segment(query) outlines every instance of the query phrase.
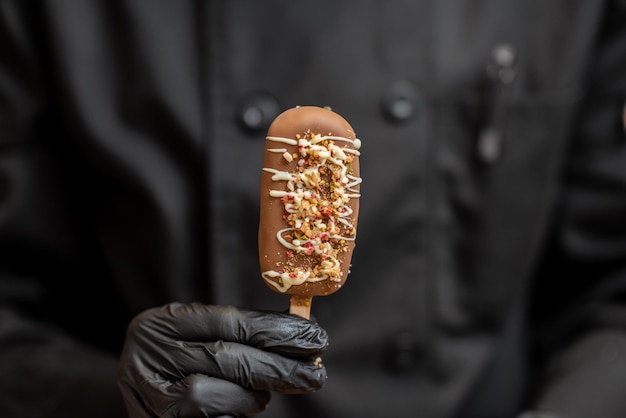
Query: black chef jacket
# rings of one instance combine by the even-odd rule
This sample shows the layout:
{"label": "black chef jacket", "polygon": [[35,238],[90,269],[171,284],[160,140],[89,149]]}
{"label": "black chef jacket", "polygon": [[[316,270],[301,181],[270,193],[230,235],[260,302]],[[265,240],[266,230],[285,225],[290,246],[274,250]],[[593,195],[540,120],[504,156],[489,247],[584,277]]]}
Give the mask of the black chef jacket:
{"label": "black chef jacket", "polygon": [[398,1],[140,1],[57,1],[3,0],[0,6],[0,413],[5,417],[123,417],[113,373],[128,319],[144,309],[172,301],[214,303],[284,311],[288,297],[268,291],[259,274],[256,241],[260,176],[265,130],[277,112],[298,105],[330,106],[351,122],[363,144],[361,215],[351,275],[340,293],[313,300],[313,314],[330,335],[331,345],[323,359],[330,376],[323,390],[308,396],[274,396],[265,417],[512,418],[525,409],[549,409],[566,418],[626,417],[626,146],[621,115],[626,96],[626,5],[624,1]]}

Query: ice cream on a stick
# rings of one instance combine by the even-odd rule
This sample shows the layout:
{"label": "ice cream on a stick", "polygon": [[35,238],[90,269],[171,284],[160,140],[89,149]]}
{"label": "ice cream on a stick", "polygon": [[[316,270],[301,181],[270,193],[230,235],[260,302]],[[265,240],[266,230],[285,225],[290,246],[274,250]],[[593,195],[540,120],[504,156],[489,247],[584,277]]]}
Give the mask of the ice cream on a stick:
{"label": "ice cream on a stick", "polygon": [[361,143],[350,124],[341,116],[328,108],[313,106],[299,106],[284,111],[273,121],[267,133],[261,182],[260,217],[258,240],[261,275],[268,287],[274,291],[290,295],[290,312],[309,319],[312,297],[332,294],[342,287],[349,273],[356,236],[361,184],[359,159]]}

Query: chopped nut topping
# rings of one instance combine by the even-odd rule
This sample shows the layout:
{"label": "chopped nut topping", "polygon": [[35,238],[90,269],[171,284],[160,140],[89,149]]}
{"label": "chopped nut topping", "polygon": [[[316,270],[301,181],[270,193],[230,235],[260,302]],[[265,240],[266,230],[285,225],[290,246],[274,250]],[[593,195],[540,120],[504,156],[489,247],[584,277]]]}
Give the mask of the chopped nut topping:
{"label": "chopped nut topping", "polygon": [[[297,273],[297,264],[302,262],[302,256],[311,256],[314,260],[309,263],[314,277],[325,276],[331,279],[339,279],[342,273],[338,257],[348,251],[348,241],[354,238],[356,231],[346,213],[352,213],[345,208],[350,199],[345,185],[349,180],[347,176],[350,172],[347,165],[352,160],[352,156],[344,154],[334,141],[308,131],[301,135],[297,135],[299,160],[291,181],[287,185],[288,190],[295,192],[284,196],[283,200],[286,210],[286,220],[292,231],[282,235],[285,241],[295,246],[295,251],[287,253],[287,271]],[[295,159],[291,154],[285,153],[284,158],[289,161]],[[337,222],[341,218],[348,222]],[[335,157],[344,155],[344,159]]]}
{"label": "chopped nut topping", "polygon": [[283,218],[288,225],[277,236],[286,250],[281,272],[267,272],[270,278],[279,276],[285,287],[280,287],[281,291],[292,285],[327,280],[334,282],[333,286],[341,282],[342,273],[341,260],[349,250],[349,246],[356,236],[352,209],[349,205],[351,198],[358,198],[361,194],[354,187],[360,184],[360,178],[354,176],[352,166],[353,157],[347,148],[342,148],[337,142],[352,140],[344,138],[314,134],[311,130],[295,135],[297,153],[284,152],[283,157],[287,162],[293,162],[290,173],[274,170],[279,181],[288,181],[284,190],[269,191],[274,196],[280,198],[285,209]]}

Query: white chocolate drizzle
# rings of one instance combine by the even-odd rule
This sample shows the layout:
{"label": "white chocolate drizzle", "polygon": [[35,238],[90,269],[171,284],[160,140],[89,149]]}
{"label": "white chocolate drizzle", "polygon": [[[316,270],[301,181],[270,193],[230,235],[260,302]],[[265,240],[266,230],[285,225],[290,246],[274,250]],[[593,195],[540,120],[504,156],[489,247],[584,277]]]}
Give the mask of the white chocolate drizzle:
{"label": "white chocolate drizzle", "polygon": [[[268,148],[268,152],[281,153],[288,162],[296,160],[296,170],[285,171],[264,167],[264,171],[272,174],[272,180],[277,182],[286,181],[286,190],[269,190],[269,196],[283,200],[285,212],[284,218],[290,226],[276,232],[276,238],[285,249],[286,259],[292,259],[296,255],[317,256],[318,263],[311,266],[296,266],[285,262],[280,271],[270,270],[260,273],[265,280],[281,292],[286,292],[290,287],[310,282],[329,280],[337,283],[341,282],[340,253],[347,250],[347,243],[356,239],[356,230],[352,220],[353,211],[349,204],[350,199],[360,197],[359,186],[363,179],[351,174],[350,161],[360,154],[361,141],[340,136],[312,134],[309,133],[296,139],[272,136],[265,137],[269,141],[297,146],[297,153],[291,154],[284,148]],[[350,144],[352,148],[338,146],[339,142]]]}

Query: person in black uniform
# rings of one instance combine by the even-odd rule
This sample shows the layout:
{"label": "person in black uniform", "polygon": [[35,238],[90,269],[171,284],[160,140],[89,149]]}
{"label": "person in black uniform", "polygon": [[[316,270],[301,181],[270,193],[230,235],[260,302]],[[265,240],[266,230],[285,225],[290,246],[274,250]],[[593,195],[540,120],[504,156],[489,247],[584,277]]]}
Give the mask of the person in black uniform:
{"label": "person in black uniform", "polygon": [[[626,416],[626,142],[622,117],[626,94],[626,3],[622,1],[315,1],[67,1],[1,0],[0,5],[0,417],[214,417],[219,416],[493,418],[615,418]],[[267,289],[260,276],[256,241],[262,152],[267,125],[283,110],[298,105],[329,106],[350,121],[362,142],[362,193],[358,235],[351,275],[341,292],[314,300],[312,322],[285,313],[288,299]]]}

